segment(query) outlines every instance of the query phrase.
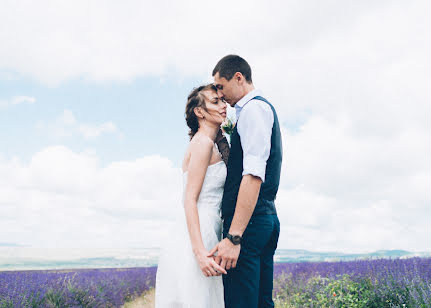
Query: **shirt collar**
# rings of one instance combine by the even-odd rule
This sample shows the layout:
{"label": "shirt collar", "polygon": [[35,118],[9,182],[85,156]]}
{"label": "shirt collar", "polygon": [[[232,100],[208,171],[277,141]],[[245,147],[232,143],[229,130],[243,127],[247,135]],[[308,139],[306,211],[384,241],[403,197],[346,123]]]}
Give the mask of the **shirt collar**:
{"label": "shirt collar", "polygon": [[257,89],[254,89],[251,91],[242,98],[234,105],[236,112],[237,120],[239,117],[239,115],[242,108],[253,98],[257,96],[261,96],[262,94],[261,90]]}

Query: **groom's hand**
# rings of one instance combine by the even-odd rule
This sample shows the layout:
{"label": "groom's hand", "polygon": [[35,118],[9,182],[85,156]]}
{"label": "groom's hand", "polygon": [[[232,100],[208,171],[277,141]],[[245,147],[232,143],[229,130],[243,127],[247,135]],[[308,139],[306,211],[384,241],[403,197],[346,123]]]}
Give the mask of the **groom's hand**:
{"label": "groom's hand", "polygon": [[215,257],[215,261],[223,268],[227,270],[232,269],[230,268],[235,268],[239,257],[241,247],[238,245],[234,245],[229,239],[225,238],[214,247],[210,252],[208,256],[211,257],[217,252],[219,253]]}

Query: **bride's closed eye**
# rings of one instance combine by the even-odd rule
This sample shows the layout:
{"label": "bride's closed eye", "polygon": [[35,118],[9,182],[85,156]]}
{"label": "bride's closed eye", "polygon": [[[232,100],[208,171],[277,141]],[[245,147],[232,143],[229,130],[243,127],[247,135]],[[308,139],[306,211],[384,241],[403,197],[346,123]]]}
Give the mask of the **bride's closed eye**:
{"label": "bride's closed eye", "polygon": [[224,102],[222,99],[218,98],[214,98],[212,101],[213,104],[219,104],[220,102]]}

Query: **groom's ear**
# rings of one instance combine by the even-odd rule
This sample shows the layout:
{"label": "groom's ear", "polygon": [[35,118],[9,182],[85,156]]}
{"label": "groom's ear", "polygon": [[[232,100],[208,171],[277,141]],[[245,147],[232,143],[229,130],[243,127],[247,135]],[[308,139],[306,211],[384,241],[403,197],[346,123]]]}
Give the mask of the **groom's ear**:
{"label": "groom's ear", "polygon": [[242,83],[245,79],[241,72],[236,72],[233,77],[237,82]]}

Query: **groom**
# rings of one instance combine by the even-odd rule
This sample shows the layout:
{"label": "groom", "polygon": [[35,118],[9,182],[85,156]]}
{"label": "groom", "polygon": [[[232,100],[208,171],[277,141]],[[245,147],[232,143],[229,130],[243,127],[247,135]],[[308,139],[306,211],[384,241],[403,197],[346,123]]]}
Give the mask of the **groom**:
{"label": "groom", "polygon": [[250,308],[275,307],[272,299],[273,279],[273,258],[277,245],[280,230],[280,226],[274,202],[279,185],[282,157],[282,144],[279,123],[275,109],[253,85],[250,65],[242,58],[235,55],[228,55],[221,59],[213,69],[214,84],[218,90],[218,95],[235,108],[237,121],[231,137],[231,146],[227,169],[227,175],[222,203],[223,239],[210,252],[210,256],[215,256],[215,260],[229,272],[223,276],[225,308]]}

